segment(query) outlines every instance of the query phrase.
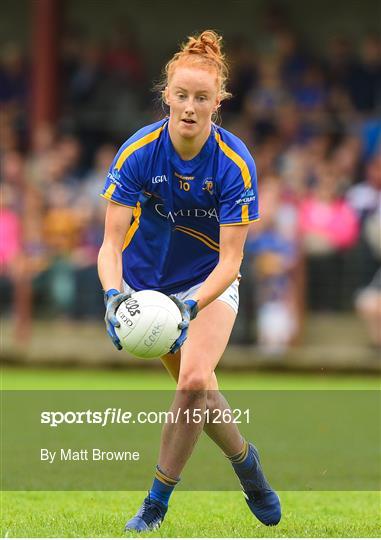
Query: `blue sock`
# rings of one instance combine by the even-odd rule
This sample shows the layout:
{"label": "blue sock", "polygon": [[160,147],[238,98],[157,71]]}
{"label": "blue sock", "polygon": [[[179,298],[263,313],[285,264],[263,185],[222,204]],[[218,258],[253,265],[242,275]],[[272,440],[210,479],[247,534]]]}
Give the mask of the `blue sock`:
{"label": "blue sock", "polygon": [[265,477],[260,464],[258,452],[254,445],[250,445],[244,440],[242,451],[233,456],[227,456],[231,462],[243,488],[249,490],[256,490],[271,489]]}
{"label": "blue sock", "polygon": [[158,501],[167,507],[168,505],[169,499],[180,478],[171,478],[162,471],[158,465],[156,468],[156,472],[152,487],[149,493],[150,498]]}
{"label": "blue sock", "polygon": [[242,449],[239,453],[232,456],[227,456],[231,462],[238,476],[240,476],[252,468],[254,464],[254,456],[249,450],[249,446],[246,440],[244,440]]}

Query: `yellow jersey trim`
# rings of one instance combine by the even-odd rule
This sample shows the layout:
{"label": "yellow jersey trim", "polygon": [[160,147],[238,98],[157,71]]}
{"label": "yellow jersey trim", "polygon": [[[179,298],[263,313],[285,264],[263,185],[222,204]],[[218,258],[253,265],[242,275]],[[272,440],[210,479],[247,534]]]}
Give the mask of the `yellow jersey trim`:
{"label": "yellow jersey trim", "polygon": [[100,195],[109,200],[110,200],[115,190],[116,186],[116,184],[111,183],[104,194]]}
{"label": "yellow jersey trim", "polygon": [[246,223],[249,222],[249,216],[248,205],[242,205],[241,213],[242,223]]}
{"label": "yellow jersey trim", "polygon": [[223,141],[222,140],[220,134],[217,132],[215,132],[215,137],[217,142],[224,154],[234,162],[239,168],[241,172],[244,183],[245,189],[250,189],[252,184],[251,183],[251,176],[247,165],[243,158],[238,154]]}
{"label": "yellow jersey trim", "polygon": [[215,241],[210,237],[204,233],[203,233],[200,231],[193,229],[192,228],[179,225],[175,227],[177,228],[176,229],[185,231],[194,233],[205,239],[205,240],[209,242],[217,248],[219,248],[219,243]]}
{"label": "yellow jersey trim", "polygon": [[185,176],[178,174],[180,173],[174,172],[174,175],[180,179],[184,180],[185,181],[190,181],[195,179],[195,176]]}
{"label": "yellow jersey trim", "polygon": [[127,208],[131,208],[133,209],[136,207],[131,205],[126,205],[122,203],[116,201],[109,197],[106,197],[105,194],[100,194],[100,196],[108,201],[113,203]]}
{"label": "yellow jersey trim", "polygon": [[129,229],[127,232],[122,249],[122,251],[123,251],[127,248],[138,229],[140,224],[140,219],[142,211],[142,210],[140,202],[137,202],[137,204],[135,208],[134,207],[133,216],[134,220]]}
{"label": "yellow jersey trim", "polygon": [[220,227],[227,226],[243,225],[252,223],[260,220],[260,218],[254,218],[256,219],[249,220],[246,222],[238,222],[228,223],[220,224]]}
{"label": "yellow jersey trim", "polygon": [[[134,152],[157,139],[159,137],[165,126],[164,125],[131,144],[123,150],[118,159],[116,163],[115,167],[118,171],[122,167],[126,159]],[[117,204],[131,208],[136,208],[135,206],[127,205],[118,202],[113,200],[112,196],[116,188],[116,184],[111,183],[104,194],[101,194],[101,198],[102,197]]]}
{"label": "yellow jersey trim", "polygon": [[139,149],[152,142],[157,139],[160,135],[164,128],[164,125],[131,144],[124,149],[120,155],[116,163],[115,168],[119,171],[127,158],[133,153]]}
{"label": "yellow jersey trim", "polygon": [[180,226],[176,226],[175,229],[196,239],[200,241],[206,245],[206,246],[215,251],[218,252],[220,251],[218,246],[214,241],[205,235],[201,233],[196,232],[198,231],[189,230]]}

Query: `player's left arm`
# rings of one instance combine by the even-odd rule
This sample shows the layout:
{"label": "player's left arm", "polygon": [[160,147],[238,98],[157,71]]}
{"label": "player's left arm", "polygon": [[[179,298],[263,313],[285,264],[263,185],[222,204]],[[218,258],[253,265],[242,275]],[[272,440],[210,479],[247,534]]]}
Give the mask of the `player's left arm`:
{"label": "player's left arm", "polygon": [[232,226],[224,226],[220,227],[220,251],[219,262],[200,288],[194,298],[198,303],[198,310],[202,309],[222,294],[234,281],[238,276],[243,254],[243,250],[249,227],[249,224],[240,224]]}
{"label": "player's left arm", "polygon": [[221,295],[234,281],[238,276],[243,254],[243,249],[250,224],[239,224],[232,226],[224,226],[220,227],[220,253],[219,262],[192,299],[184,302],[179,301],[175,296],[171,296],[172,300],[177,304],[182,314],[183,319],[179,326],[182,330],[178,339],[172,347],[171,352],[173,353],[180,349],[187,336],[187,332],[190,320],[196,317],[197,313]]}

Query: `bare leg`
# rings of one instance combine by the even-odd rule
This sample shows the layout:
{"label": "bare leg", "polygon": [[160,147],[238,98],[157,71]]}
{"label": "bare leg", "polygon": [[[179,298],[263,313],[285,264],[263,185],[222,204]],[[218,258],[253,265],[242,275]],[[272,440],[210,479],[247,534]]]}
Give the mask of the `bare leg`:
{"label": "bare leg", "polygon": [[[226,455],[230,456],[238,453],[242,448],[242,437],[238,429],[237,424],[229,423],[213,423],[204,423],[203,430],[221,449]],[[222,410],[230,410],[230,405],[218,389],[218,382],[215,374],[213,371],[211,382],[211,389],[207,393],[207,408],[211,411]],[[164,365],[172,377],[177,381],[178,379],[180,364],[180,352],[173,355],[167,355],[161,358]]]}
{"label": "bare leg", "polygon": [[173,412],[181,411],[177,421],[163,425],[162,437],[158,465],[153,485],[140,510],[126,525],[126,530],[145,531],[160,525],[166,513],[169,498],[185,465],[191,454],[203,428],[226,454],[236,458],[231,462],[245,492],[246,501],[252,513],[265,525],[276,525],[282,516],[279,498],[265,479],[259,460],[258,453],[253,445],[243,445],[243,440],[235,424],[205,424],[205,410],[228,409],[228,404],[219,392],[214,370],[226,346],[234,321],[234,313],[229,306],[217,300],[204,309],[190,325],[189,336],[182,349],[181,360],[176,361],[163,359],[167,368],[178,380],[177,389],[172,407]]}
{"label": "bare leg", "polygon": [[[228,456],[242,451],[242,437],[235,423],[204,424],[204,414],[207,407],[211,410],[222,409],[229,409],[229,405],[218,390],[218,385],[214,370],[226,347],[234,322],[235,316],[233,311],[226,303],[216,300],[204,309],[191,324],[189,330],[189,336],[182,349],[181,360],[179,355],[168,355],[162,359],[168,370],[178,381],[176,395],[171,409],[176,413],[178,409],[189,412],[180,415],[181,421],[165,425],[163,429],[159,460],[160,467],[170,478],[178,477],[191,454],[200,434],[203,428]],[[200,414],[202,419],[198,422]]]}

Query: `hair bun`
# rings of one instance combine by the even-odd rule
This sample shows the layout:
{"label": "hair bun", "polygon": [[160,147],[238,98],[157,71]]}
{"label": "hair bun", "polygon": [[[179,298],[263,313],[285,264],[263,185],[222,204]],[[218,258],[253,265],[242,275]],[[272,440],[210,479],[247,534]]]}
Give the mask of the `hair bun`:
{"label": "hair bun", "polygon": [[215,32],[211,30],[207,30],[203,32],[202,32],[199,37],[200,41],[205,45],[205,49],[210,48],[215,55],[220,56],[221,54],[221,46],[220,44],[222,40],[222,37],[215,33]]}
{"label": "hair bun", "polygon": [[221,45],[222,37],[212,30],[204,30],[199,36],[195,37],[189,37],[187,43],[183,47],[183,51],[195,54],[204,54],[213,58],[221,58],[222,55],[221,50]]}

